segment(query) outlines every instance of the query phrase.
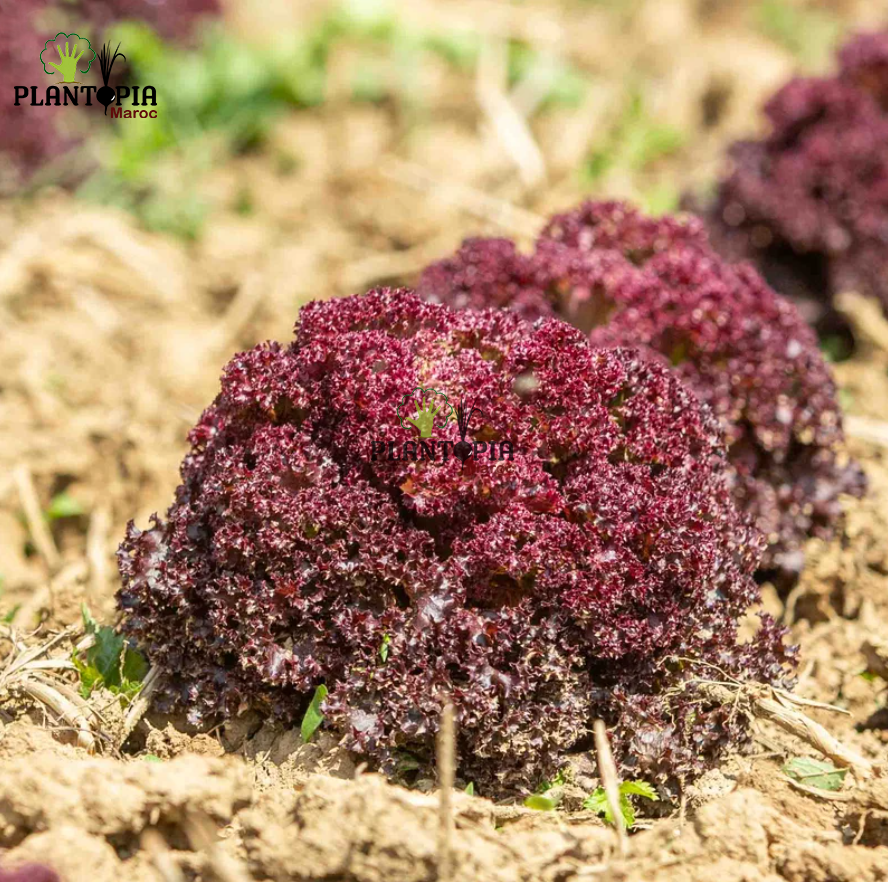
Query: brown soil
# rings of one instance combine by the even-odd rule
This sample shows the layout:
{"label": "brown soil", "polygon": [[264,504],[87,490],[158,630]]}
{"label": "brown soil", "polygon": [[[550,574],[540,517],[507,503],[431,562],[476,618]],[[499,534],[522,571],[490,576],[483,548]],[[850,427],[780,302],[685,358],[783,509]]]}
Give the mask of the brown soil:
{"label": "brown soil", "polygon": [[[640,198],[666,181],[685,187],[711,180],[725,142],[758,126],[757,106],[794,66],[790,54],[755,30],[752,4],[702,0],[559,4],[539,0],[506,15],[499,4],[407,4],[407,15],[465,20],[494,37],[504,30],[545,34],[552,21],[561,25],[560,51],[596,76],[585,106],[538,113],[532,129],[546,166],[546,179],[525,183],[472,95],[473,81],[431,60],[423,73],[428,105],[416,120],[397,106],[353,107],[334,89],[324,107],[281,120],[266,151],[222,163],[203,185],[216,208],[202,241],[188,244],[139,230],[130,218],[53,191],[0,207],[0,571],[4,578],[0,614],[21,603],[14,624],[34,647],[64,626],[74,626],[49,656],[70,654],[84,601],[100,621],[114,620],[115,548],[130,517],[141,525],[172,498],[187,431],[215,393],[220,368],[231,353],[268,337],[287,339],[300,303],[412,278],[420,267],[471,233],[503,231],[527,239],[539,213],[571,204],[586,192],[575,170],[598,133],[612,126],[631,74],[657,115],[691,134],[680,152],[641,170],[614,170],[596,185],[595,193]],[[367,773],[327,735],[306,746],[297,734],[245,718],[211,733],[193,733],[179,721],[145,717],[123,747],[128,725],[115,697],[98,693],[81,712],[97,735],[96,757],[77,745],[76,727],[17,690],[0,693],[0,859],[4,866],[32,860],[48,861],[68,880],[434,880],[438,875],[438,799],[429,780],[408,791]],[[888,880],[888,793],[883,779],[849,775],[839,795],[801,793],[779,771],[786,758],[817,752],[770,724],[757,723],[754,754],[733,758],[689,788],[681,805],[655,820],[643,819],[622,857],[614,834],[566,787],[563,812],[537,812],[455,794],[454,878],[477,880],[789,880]],[[885,679],[862,677],[888,635],[888,357],[868,326],[855,358],[835,368],[851,413],[849,452],[866,467],[871,489],[865,500],[847,500],[846,526],[833,542],[811,541],[802,582],[784,603],[767,585],[763,605],[789,623],[803,654],[798,694],[847,711],[806,710],[848,746],[879,765],[888,761]],[[82,504],[85,514],[56,521],[42,537],[32,518],[62,489]],[[875,3],[817,3],[851,26],[876,20]],[[12,648],[0,631],[0,681]],[[255,211],[246,217],[236,208],[246,191]],[[296,158],[295,168],[281,171],[282,154]],[[716,118],[707,110],[715,90],[720,96]],[[260,17],[250,22],[257,35],[270,24]],[[348,70],[347,47],[336,64]]]}

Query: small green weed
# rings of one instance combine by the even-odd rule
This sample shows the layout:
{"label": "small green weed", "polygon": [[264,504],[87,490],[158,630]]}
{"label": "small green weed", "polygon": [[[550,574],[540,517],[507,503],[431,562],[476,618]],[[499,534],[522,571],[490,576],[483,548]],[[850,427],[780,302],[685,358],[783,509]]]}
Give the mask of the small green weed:
{"label": "small green weed", "polygon": [[[619,788],[620,800],[620,810],[627,829],[634,826],[636,820],[635,809],[630,799],[633,796],[655,801],[659,799],[656,791],[649,783],[642,781],[627,782],[622,782]],[[603,786],[599,787],[584,801],[583,807],[602,815],[607,823],[614,824],[615,820]]]}
{"label": "small green weed", "polygon": [[82,696],[87,699],[96,687],[102,687],[131,701],[139,692],[148,669],[147,661],[138,651],[127,646],[126,641],[110,627],[98,624],[84,604],[82,611],[85,633],[95,639],[82,658],[75,650],[72,660],[80,674],[81,685],[80,690]]}

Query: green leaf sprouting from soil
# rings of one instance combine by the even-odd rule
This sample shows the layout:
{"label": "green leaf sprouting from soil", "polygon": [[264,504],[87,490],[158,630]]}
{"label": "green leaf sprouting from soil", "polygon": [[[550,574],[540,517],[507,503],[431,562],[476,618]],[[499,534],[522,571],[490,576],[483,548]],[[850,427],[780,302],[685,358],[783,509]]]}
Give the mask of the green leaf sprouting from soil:
{"label": "green leaf sprouting from soil", "polygon": [[327,696],[328,690],[326,686],[321,683],[316,689],[310,704],[306,711],[301,724],[301,733],[303,742],[308,743],[325,718],[320,709],[321,704]]}
{"label": "green leaf sprouting from soil", "polygon": [[840,790],[848,770],[836,767],[828,761],[822,761],[807,757],[794,757],[783,766],[783,772],[794,780],[807,786],[829,791],[835,791]]}
{"label": "green leaf sprouting from soil", "polygon": [[524,806],[531,809],[539,811],[553,811],[557,806],[557,801],[553,798],[540,794],[532,794],[524,799]]}
{"label": "green leaf sprouting from soil", "polygon": [[[636,796],[655,801],[659,798],[655,789],[645,781],[628,781],[622,783],[619,788],[620,800],[620,810],[627,828],[634,826],[636,818],[634,806],[628,797]],[[604,788],[599,786],[583,803],[583,807],[604,816],[605,821],[610,824],[614,824],[614,818]]]}
{"label": "green leaf sprouting from soil", "polygon": [[66,491],[57,494],[53,497],[44,513],[46,520],[52,522],[66,518],[77,517],[84,514],[86,510],[80,502]]}
{"label": "green leaf sprouting from soil", "polygon": [[148,669],[148,663],[140,653],[127,645],[125,639],[108,626],[100,626],[95,620],[85,605],[82,610],[85,632],[94,638],[94,642],[82,657],[75,651],[71,657],[80,674],[82,696],[87,699],[95,688],[103,686],[111,692],[132,700],[139,691]]}
{"label": "green leaf sprouting from soil", "polygon": [[[5,612],[0,612],[0,623],[8,625],[12,623],[22,604],[15,604]],[[4,585],[5,581],[4,577],[0,574],[0,597],[1,599],[4,591]]]}
{"label": "green leaf sprouting from soil", "polygon": [[389,654],[389,648],[391,644],[391,636],[388,634],[384,634],[378,653],[380,660],[384,663],[386,662]]}

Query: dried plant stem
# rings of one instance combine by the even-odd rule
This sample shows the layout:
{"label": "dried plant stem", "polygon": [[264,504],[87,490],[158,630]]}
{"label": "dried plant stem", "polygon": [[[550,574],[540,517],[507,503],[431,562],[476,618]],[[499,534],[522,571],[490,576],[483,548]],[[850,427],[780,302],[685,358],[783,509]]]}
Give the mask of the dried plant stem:
{"label": "dried plant stem", "polygon": [[98,715],[78,693],[60,678],[46,675],[58,671],[77,670],[68,658],[42,658],[58,643],[71,636],[74,629],[70,626],[37,646],[30,646],[15,629],[3,626],[0,630],[0,635],[12,642],[13,652],[5,667],[0,673],[0,692],[17,692],[28,696],[77,733],[78,745],[93,754],[97,748],[96,729],[91,718],[100,719]]}
{"label": "dried plant stem", "polygon": [[534,239],[544,224],[542,217],[475,188],[459,183],[442,181],[421,166],[389,156],[382,164],[381,173],[390,179],[420,191],[428,192],[478,217],[489,221],[516,236]]}
{"label": "dried plant stem", "polygon": [[89,721],[73,703],[52,686],[30,677],[20,677],[15,682],[15,686],[46,707],[67,724],[78,731],[78,745],[91,753],[95,752],[96,742],[91,730]]}
{"label": "dried plant stem", "polygon": [[149,856],[158,874],[164,882],[185,882],[185,878],[165,840],[161,834],[153,828],[148,828],[143,831],[140,838],[140,842],[143,849]]}
{"label": "dried plant stem", "polygon": [[[851,768],[859,778],[864,779],[870,776],[873,770],[873,763],[844,745],[823,726],[798,710],[796,706],[810,704],[782,690],[776,690],[761,684],[728,685],[709,681],[700,681],[699,685],[702,692],[713,700],[723,704],[735,703],[744,706],[751,715],[773,722],[788,732],[809,744],[840,767]],[[814,703],[819,707],[830,707]]]}
{"label": "dried plant stem", "polygon": [[835,301],[837,309],[851,321],[859,335],[883,351],[888,353],[888,323],[878,303],[874,300],[852,291],[847,291],[839,294]]}
{"label": "dried plant stem", "polygon": [[768,698],[758,698],[754,707],[759,715],[774,722],[786,731],[806,741],[841,767],[851,767],[858,776],[866,777],[872,773],[872,763],[838,741],[826,728],[798,710],[787,706],[782,702]]}
{"label": "dried plant stem", "polygon": [[0,633],[11,641],[18,655],[11,658],[6,668],[0,675],[0,686],[18,672],[26,673],[37,659],[44,655],[56,645],[70,635],[72,630],[70,626],[39,646],[29,647],[14,628],[4,627],[0,631]]}
{"label": "dried plant stem", "polygon": [[194,850],[203,853],[210,867],[212,874],[221,882],[250,882],[250,877],[240,863],[232,856],[224,852],[219,846],[217,838],[215,825],[209,817],[202,812],[194,812],[185,818],[184,827],[189,840]]}
{"label": "dried plant stem", "polygon": [[888,447],[888,422],[861,416],[848,414],[844,418],[844,427],[847,435],[852,438],[882,447]]}
{"label": "dried plant stem", "polygon": [[453,878],[453,864],[452,847],[453,825],[452,797],[455,774],[455,726],[453,704],[447,703],[442,710],[440,728],[437,743],[437,766],[439,790],[438,872],[438,882],[450,882]]}
{"label": "dried plant stem", "polygon": [[104,590],[108,580],[108,571],[106,551],[111,522],[110,512],[107,506],[103,504],[96,508],[91,517],[87,537],[87,557],[89,564],[89,591],[88,600],[93,603],[104,595]]}
{"label": "dried plant stem", "polygon": [[625,821],[621,810],[619,789],[620,785],[619,777],[610,746],[606,726],[603,720],[597,718],[593,725],[593,729],[599,773],[617,833],[619,852],[622,857],[626,855],[628,845]]}
{"label": "dried plant stem", "polygon": [[51,533],[46,525],[34,486],[30,469],[26,464],[21,464],[13,471],[14,479],[29,531],[36,547],[51,573],[55,573],[61,565],[61,560]]}
{"label": "dried plant stem", "polygon": [[485,114],[496,137],[515,165],[525,186],[533,187],[545,181],[546,173],[545,160],[523,115],[517,110],[505,90],[507,83],[507,50],[504,41],[484,42],[478,65],[476,81],[476,97],[481,108]]}
{"label": "dried plant stem", "polygon": [[123,728],[118,740],[118,746],[122,746],[146,712],[150,704],[151,698],[157,687],[159,676],[157,668],[151,668],[143,681],[141,689],[126,714],[124,721]]}

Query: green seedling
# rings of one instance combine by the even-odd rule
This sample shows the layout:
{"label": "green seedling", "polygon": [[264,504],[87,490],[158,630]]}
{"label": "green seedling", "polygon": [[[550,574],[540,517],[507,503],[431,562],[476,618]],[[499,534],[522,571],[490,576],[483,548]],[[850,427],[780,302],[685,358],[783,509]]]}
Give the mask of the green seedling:
{"label": "green seedling", "polygon": [[[629,91],[621,116],[588,158],[584,170],[585,178],[591,183],[596,182],[615,167],[636,173],[644,171],[657,160],[675,153],[682,147],[686,139],[685,133],[673,126],[659,121],[650,115],[642,92],[637,87]],[[668,204],[668,197],[665,193],[659,197],[662,203]]]}
{"label": "green seedling", "polygon": [[45,519],[51,523],[66,518],[78,517],[85,514],[85,508],[77,499],[73,497],[66,491],[62,491],[54,496],[44,513]]}
{"label": "green seedling", "polygon": [[556,809],[558,802],[556,799],[540,794],[533,794],[525,798],[523,805],[527,808],[539,811],[551,811]]}
{"label": "green seedling", "polygon": [[[659,799],[656,791],[649,783],[642,781],[622,782],[619,788],[619,806],[626,828],[634,826],[636,820],[635,809],[630,799],[633,796],[655,801]],[[606,822],[612,825],[616,822],[603,786],[599,787],[584,801],[583,807],[603,816]]]}
{"label": "green seedling", "polygon": [[[0,623],[8,625],[12,623],[17,613],[21,606],[21,604],[16,604],[5,613],[0,614]],[[4,589],[4,584],[5,580],[3,576],[0,576],[0,597],[2,597]]]}
{"label": "green seedling", "polygon": [[550,811],[555,809],[560,801],[560,795],[551,794],[551,791],[561,787],[565,784],[565,777],[563,771],[558,771],[552,779],[544,781],[538,786],[536,792],[525,799],[523,803],[525,807],[540,811]]}
{"label": "green seedling", "polygon": [[95,688],[102,687],[131,701],[140,691],[148,669],[147,661],[138,651],[128,646],[125,640],[110,627],[98,624],[84,604],[82,611],[85,633],[93,638],[93,642],[82,657],[76,650],[72,656],[72,660],[80,675],[81,684],[80,691],[83,698],[88,698]]}

